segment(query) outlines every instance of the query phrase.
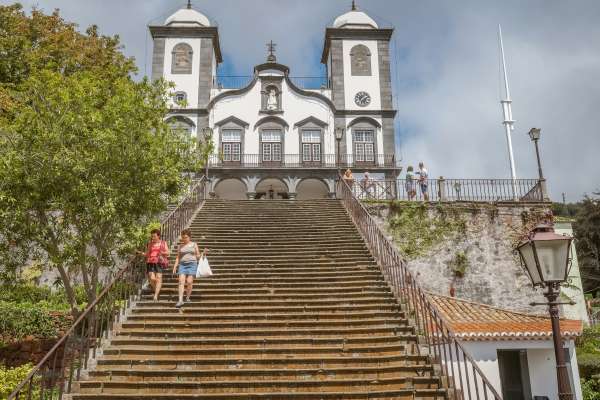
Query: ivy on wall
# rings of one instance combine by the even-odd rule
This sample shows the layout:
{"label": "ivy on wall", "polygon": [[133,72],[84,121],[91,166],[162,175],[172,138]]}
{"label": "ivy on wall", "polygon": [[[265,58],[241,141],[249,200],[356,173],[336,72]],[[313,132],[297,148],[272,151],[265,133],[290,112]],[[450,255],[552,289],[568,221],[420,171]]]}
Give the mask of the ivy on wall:
{"label": "ivy on wall", "polygon": [[[439,205],[432,208],[423,203],[403,202],[391,202],[389,206],[390,212],[387,223],[389,231],[402,254],[409,260],[425,255],[434,246],[454,236],[459,237],[465,235],[467,227],[466,221],[456,209]],[[465,266],[463,262],[461,268]]]}

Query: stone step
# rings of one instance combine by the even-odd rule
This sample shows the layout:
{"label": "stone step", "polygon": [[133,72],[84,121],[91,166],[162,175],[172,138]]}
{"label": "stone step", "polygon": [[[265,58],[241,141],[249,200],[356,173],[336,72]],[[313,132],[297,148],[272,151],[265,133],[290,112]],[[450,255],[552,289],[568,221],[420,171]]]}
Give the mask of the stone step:
{"label": "stone step", "polygon": [[431,376],[434,367],[430,364],[424,365],[398,365],[352,367],[322,368],[302,368],[284,369],[276,368],[266,369],[246,368],[224,369],[202,369],[192,366],[193,369],[158,369],[145,365],[128,368],[116,368],[112,366],[108,370],[105,365],[90,373],[90,377],[94,380],[101,381],[154,381],[158,380],[169,381],[174,381],[178,380],[191,381],[245,380],[250,378],[254,380],[297,379],[308,379],[315,378],[319,379],[336,378],[358,378],[376,380],[380,378],[389,378],[399,376]]}
{"label": "stone step", "polygon": [[187,338],[171,339],[165,342],[165,338],[146,338],[128,337],[120,335],[111,340],[110,344],[112,347],[129,346],[165,346],[170,349],[175,348],[186,348],[190,347],[195,348],[207,346],[216,348],[223,347],[227,348],[248,347],[253,347],[300,346],[331,346],[351,346],[359,344],[377,344],[414,342],[416,337],[412,335],[401,335],[397,336],[389,335],[382,335],[362,336],[346,338],[342,337],[330,338],[320,338],[300,337],[296,338],[284,336],[285,337],[252,338],[248,337],[238,338]]}
{"label": "stone step", "polygon": [[358,355],[354,357],[330,356],[313,355],[311,356],[302,356],[295,357],[266,355],[261,357],[254,357],[242,356],[230,359],[224,359],[220,357],[198,357],[192,360],[180,359],[164,359],[150,360],[144,357],[127,359],[116,356],[106,356],[99,359],[98,364],[102,369],[115,368],[129,368],[142,367],[161,370],[166,369],[179,369],[190,370],[199,368],[220,369],[252,369],[277,368],[281,369],[314,368],[337,368],[401,366],[425,366],[430,364],[430,359],[426,356],[411,354],[401,354],[385,355],[374,357],[370,355]]}
{"label": "stone step", "polygon": [[[186,308],[191,309],[227,309],[234,308],[238,309],[251,308],[272,308],[290,310],[301,308],[314,309],[324,308],[347,307],[367,308],[380,306],[385,307],[394,307],[398,305],[395,300],[390,296],[385,298],[380,297],[353,299],[317,299],[295,300],[286,299],[282,300],[257,300],[247,301],[246,299],[234,300],[212,300],[192,301],[186,304]],[[151,300],[151,294],[146,294],[143,299],[136,303],[136,307],[132,310],[148,308],[158,308],[164,310],[172,305],[170,302],[164,301],[155,302]]]}
{"label": "stone step", "polygon": [[[261,288],[265,287],[276,288],[304,288],[331,287],[331,288],[376,286],[384,284],[384,279],[380,277],[347,277],[331,278],[324,282],[322,279],[314,278],[308,278],[294,279],[290,278],[270,279],[255,279],[251,277],[239,278],[220,278],[217,274],[211,277],[201,278],[196,280],[194,288],[198,290],[216,288]],[[177,287],[178,283],[171,281],[165,281],[162,287],[166,289]]]}
{"label": "stone step", "polygon": [[185,322],[165,320],[161,321],[144,322],[140,321],[126,321],[121,324],[123,328],[175,329],[190,330],[199,329],[230,329],[259,328],[263,329],[288,327],[289,328],[331,328],[343,326],[362,327],[368,326],[373,327],[384,326],[397,328],[398,331],[412,332],[413,328],[407,325],[407,321],[402,319],[374,318],[369,319],[351,320],[324,319],[309,321],[288,320],[272,321],[259,320],[243,321],[217,321]]}
{"label": "stone step", "polygon": [[[253,304],[255,300],[269,301],[272,300],[279,300],[304,301],[307,299],[318,301],[351,301],[357,299],[370,299],[375,298],[392,300],[393,296],[389,290],[370,290],[362,290],[362,288],[357,288],[353,290],[344,289],[340,290],[329,289],[326,293],[322,290],[311,291],[299,290],[292,291],[279,289],[275,290],[268,289],[247,291],[243,294],[237,293],[232,293],[228,290],[222,291],[206,290],[201,294],[197,292],[191,294],[191,302],[185,304],[191,306],[206,301],[214,301],[221,300],[238,301],[243,300]],[[171,297],[174,298],[176,291],[172,290],[167,293],[161,292],[162,299],[155,304],[168,305],[175,304],[163,299]],[[148,292],[142,295],[142,299],[147,301],[153,297],[149,292]],[[343,298],[340,298],[340,294],[343,294]]]}
{"label": "stone step", "polygon": [[[279,315],[286,314],[292,315],[296,313],[330,313],[353,312],[359,311],[364,312],[379,312],[384,311],[393,312],[397,315],[404,315],[400,310],[400,306],[393,303],[383,303],[379,302],[374,304],[360,305],[309,306],[278,306],[274,305],[258,306],[254,305],[233,307],[226,307],[221,304],[215,304],[211,307],[207,307],[200,302],[200,306],[185,306],[185,315],[190,314],[206,315],[211,314],[234,314],[238,313],[246,315],[255,313]],[[155,303],[151,303],[131,309],[131,315],[151,313],[163,314],[179,314],[179,310],[168,307],[158,307]]]}
{"label": "stone step", "polygon": [[406,389],[413,393],[413,388],[428,389],[436,389],[441,385],[438,377],[404,377],[400,376],[391,378],[380,378],[375,380],[350,378],[345,379],[287,380],[282,379],[274,380],[232,381],[227,380],[195,382],[157,381],[146,382],[92,381],[94,380],[80,382],[81,389],[86,393],[125,393],[154,395],[161,394],[194,394],[200,392],[206,394],[245,393],[254,394],[258,392],[266,394],[300,390],[319,393],[352,389],[364,393],[377,388],[388,390],[397,390]]}
{"label": "stone step", "polygon": [[153,313],[144,311],[144,312],[131,313],[128,318],[128,321],[133,322],[143,321],[148,322],[160,321],[181,322],[195,322],[200,321],[223,322],[233,320],[241,322],[258,321],[278,321],[282,320],[291,321],[300,321],[343,320],[354,321],[369,318],[398,318],[398,313],[395,311],[368,311],[364,312],[356,311],[348,311],[336,313],[326,312],[272,313],[242,313],[238,314],[218,313],[206,313],[196,312],[186,308],[182,308],[179,313],[169,313],[163,312]]}
{"label": "stone step", "polygon": [[[346,270],[335,269],[335,270],[328,268],[323,270],[319,268],[312,269],[306,268],[296,268],[292,267],[276,269],[272,268],[257,266],[253,268],[232,268],[210,265],[214,274],[214,278],[224,280],[245,279],[243,278],[259,279],[265,281],[285,279],[313,279],[318,278],[323,279],[327,279],[335,277],[354,278],[379,278],[381,275],[375,266],[368,268],[350,268]],[[171,281],[178,282],[178,277],[172,274],[163,274],[163,282]]]}
{"label": "stone step", "polygon": [[136,327],[127,327],[122,325],[116,328],[116,334],[125,336],[153,338],[159,337],[168,340],[183,338],[234,338],[245,337],[275,338],[285,337],[294,338],[342,338],[360,337],[371,334],[376,335],[381,335],[386,334],[394,337],[398,336],[413,335],[413,330],[400,326],[381,325],[361,326],[346,326],[330,328],[328,327],[310,327],[250,328],[222,328],[217,330],[213,329],[194,329],[178,330],[176,326],[171,329],[167,326],[155,327],[146,326]]}

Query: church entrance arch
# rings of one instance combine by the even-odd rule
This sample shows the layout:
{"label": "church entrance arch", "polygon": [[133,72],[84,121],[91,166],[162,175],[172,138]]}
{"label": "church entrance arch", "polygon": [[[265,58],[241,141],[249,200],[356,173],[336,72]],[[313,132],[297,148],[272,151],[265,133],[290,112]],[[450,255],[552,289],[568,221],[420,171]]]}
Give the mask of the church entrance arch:
{"label": "church entrance arch", "polygon": [[325,199],[329,197],[329,188],[324,182],[319,179],[312,178],[308,178],[301,181],[298,185],[296,190],[297,194],[297,199],[301,200],[316,199]]}
{"label": "church entrance arch", "polygon": [[243,200],[247,199],[247,189],[245,184],[241,180],[233,178],[225,179],[218,182],[215,187],[214,191],[216,198],[227,200]]}
{"label": "church entrance arch", "polygon": [[282,180],[275,178],[267,178],[262,180],[257,184],[256,189],[256,199],[266,199],[270,200],[285,199],[289,199],[289,190],[286,184]]}

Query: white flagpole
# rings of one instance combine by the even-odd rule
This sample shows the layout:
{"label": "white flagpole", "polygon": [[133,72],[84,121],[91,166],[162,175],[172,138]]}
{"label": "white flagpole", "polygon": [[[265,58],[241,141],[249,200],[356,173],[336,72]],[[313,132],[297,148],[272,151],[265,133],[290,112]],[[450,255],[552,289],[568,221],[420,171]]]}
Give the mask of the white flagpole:
{"label": "white flagpole", "polygon": [[512,101],[510,97],[510,93],[506,65],[501,28],[500,24],[498,27],[500,48],[504,82],[505,92],[505,97],[500,101],[502,107],[504,120],[503,123],[505,130],[508,148],[511,173],[513,194],[513,199],[517,200],[516,191],[516,173],[512,143],[511,133],[514,129],[514,122],[512,115]]}

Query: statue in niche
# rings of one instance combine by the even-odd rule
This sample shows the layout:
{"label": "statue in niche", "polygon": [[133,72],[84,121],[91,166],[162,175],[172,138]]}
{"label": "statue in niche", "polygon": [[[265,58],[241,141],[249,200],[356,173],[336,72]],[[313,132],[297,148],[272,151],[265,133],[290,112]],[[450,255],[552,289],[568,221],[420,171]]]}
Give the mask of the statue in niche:
{"label": "statue in niche", "polygon": [[279,109],[278,103],[277,92],[274,88],[271,88],[268,92],[267,102],[266,109],[270,111],[275,111]]}

